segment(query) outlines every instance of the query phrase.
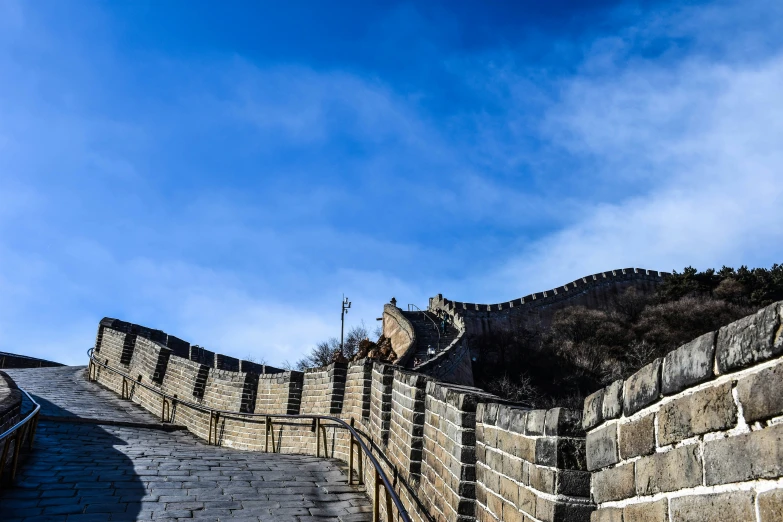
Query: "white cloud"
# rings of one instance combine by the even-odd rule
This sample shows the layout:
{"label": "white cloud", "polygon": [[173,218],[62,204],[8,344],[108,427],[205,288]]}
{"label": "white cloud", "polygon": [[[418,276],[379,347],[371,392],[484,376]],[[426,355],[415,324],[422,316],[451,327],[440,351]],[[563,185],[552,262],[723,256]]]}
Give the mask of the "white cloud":
{"label": "white cloud", "polygon": [[[783,99],[779,94],[783,79],[783,54],[777,53],[751,63],[694,57],[676,63],[639,60],[617,64],[597,75],[587,71],[562,83],[562,99],[548,113],[543,129],[551,140],[592,167],[591,183],[615,185],[620,197],[611,202],[596,205],[584,201],[582,218],[538,241],[506,263],[503,270],[483,287],[497,301],[556,286],[586,274],[631,266],[662,270],[680,269],[688,265],[704,268],[732,265],[768,266],[783,259],[783,141]],[[510,281],[517,290],[513,296],[504,288]]]}

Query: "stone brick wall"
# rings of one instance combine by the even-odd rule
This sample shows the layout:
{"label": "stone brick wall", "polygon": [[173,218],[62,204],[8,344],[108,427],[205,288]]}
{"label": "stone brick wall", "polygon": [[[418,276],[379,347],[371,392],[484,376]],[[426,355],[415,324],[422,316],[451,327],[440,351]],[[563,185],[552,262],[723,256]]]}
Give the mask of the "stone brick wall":
{"label": "stone brick wall", "polygon": [[342,418],[349,422],[353,420],[356,425],[365,425],[369,422],[370,416],[370,407],[373,363],[368,358],[348,364],[342,413]]}
{"label": "stone brick wall", "polygon": [[546,410],[529,410],[496,403],[478,404],[476,429],[477,459],[476,476],[477,520],[481,522],[515,521],[568,522],[587,522],[594,507],[590,501],[590,474],[586,470],[584,432],[581,426],[581,413],[561,408]]}
{"label": "stone brick wall", "polygon": [[593,516],[593,522],[635,521],[696,522],[770,522],[783,520],[783,337],[783,303],[776,303],[720,329],[695,339],[645,367],[624,382],[617,382],[586,398],[583,421],[587,432],[587,467],[592,471],[591,492],[598,509]]}
{"label": "stone brick wall", "polygon": [[[262,375],[214,368],[219,355],[175,340],[176,350],[166,346],[173,337],[153,336],[132,325],[116,321],[99,329],[97,357],[147,385],[177,398],[236,413],[222,414],[218,422],[218,441],[222,445],[240,449],[264,451],[266,439],[263,417],[251,419],[242,412],[281,414],[307,413],[337,416],[353,424],[369,443],[414,521],[466,521],[494,514],[511,517],[511,510],[497,512],[489,497],[510,503],[507,488],[493,487],[492,478],[477,481],[477,474],[489,470],[542,498],[541,518],[529,518],[535,521],[561,520],[558,506],[580,504],[575,491],[579,468],[568,459],[585,459],[579,435],[564,430],[570,429],[567,415],[529,413],[536,419],[540,417],[550,431],[537,434],[534,421],[526,432],[507,422],[497,398],[470,387],[447,384],[391,365],[366,360],[300,372],[290,372]],[[273,433],[269,440],[271,452],[316,454],[315,422],[308,420],[274,418]],[[328,421],[322,422],[320,455],[348,461],[349,434]],[[178,403],[172,409],[169,421],[184,425],[201,439],[208,439],[209,415]],[[533,440],[536,451],[525,463],[508,444],[497,442],[502,431],[512,438]],[[131,385],[131,399],[160,416],[162,399],[141,387]],[[365,458],[362,475],[371,496],[375,472]],[[99,381],[119,393],[120,387],[109,372],[101,371]],[[518,468],[495,469],[498,460],[520,460]],[[386,497],[382,492],[381,511],[386,512]],[[239,362],[239,368],[258,368]],[[496,517],[481,520],[504,520]]]}
{"label": "stone brick wall", "polygon": [[383,336],[390,339],[394,352],[398,355],[398,364],[403,364],[411,356],[416,343],[415,331],[411,323],[397,306],[393,304],[385,304],[382,317],[382,328]]}
{"label": "stone brick wall", "polygon": [[480,304],[452,301],[439,294],[429,300],[428,309],[437,315],[446,314],[460,331],[459,336],[437,356],[416,369],[421,372],[447,382],[469,385],[473,385],[471,343],[473,337],[490,331],[517,329],[529,321],[545,325],[550,322],[555,312],[563,308],[576,305],[591,307],[606,306],[620,293],[632,286],[642,293],[652,293],[658,284],[663,281],[667,274],[654,271],[635,268],[626,268],[587,276],[557,288],[533,294],[507,302],[492,304]]}
{"label": "stone brick wall", "polygon": [[481,401],[489,401],[497,398],[478,389],[430,381],[426,387],[420,498],[425,505],[429,506],[431,516],[438,522],[475,521],[476,439],[476,406]]}
{"label": "stone brick wall", "polygon": [[301,413],[319,413],[327,415],[341,413],[344,397],[348,363],[333,363],[326,367],[306,370],[304,377]]}
{"label": "stone brick wall", "polygon": [[22,394],[12,379],[4,372],[0,371],[0,434],[9,429],[20,420],[20,416],[22,403]]}

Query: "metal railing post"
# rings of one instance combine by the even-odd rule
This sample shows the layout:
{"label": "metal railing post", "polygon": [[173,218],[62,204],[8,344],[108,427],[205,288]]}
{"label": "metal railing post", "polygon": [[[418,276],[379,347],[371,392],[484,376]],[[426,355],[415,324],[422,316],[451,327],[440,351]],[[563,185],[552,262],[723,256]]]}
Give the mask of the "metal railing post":
{"label": "metal railing post", "polygon": [[374,483],[373,508],[372,522],[379,522],[380,506],[379,497],[381,480],[378,472],[376,469],[374,476],[375,476]]}
{"label": "metal railing post", "polygon": [[320,418],[316,418],[315,420],[316,440],[316,457],[320,457]]}
{"label": "metal railing post", "polygon": [[17,469],[19,454],[23,439],[24,432],[25,432],[28,425],[27,424],[21,428],[17,430],[15,437],[14,452],[12,466],[11,480],[13,481],[15,478]]}
{"label": "metal railing post", "polygon": [[268,454],[269,448],[269,439],[270,421],[269,416],[265,416],[265,452],[267,452]]}
{"label": "metal railing post", "polygon": [[352,433],[349,440],[349,464],[348,462],[349,479],[348,484],[352,486],[354,481],[353,478],[354,448],[354,441]]}

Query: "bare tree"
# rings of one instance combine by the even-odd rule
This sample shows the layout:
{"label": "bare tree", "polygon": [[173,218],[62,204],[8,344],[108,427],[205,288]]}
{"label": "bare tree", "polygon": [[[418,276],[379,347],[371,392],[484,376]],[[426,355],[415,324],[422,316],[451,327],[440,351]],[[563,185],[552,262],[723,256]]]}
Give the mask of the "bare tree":
{"label": "bare tree", "polygon": [[350,328],[346,333],[344,340],[344,344],[341,351],[339,338],[332,337],[325,341],[321,341],[313,347],[309,353],[291,366],[297,370],[302,371],[308,368],[313,368],[325,366],[333,362],[336,353],[341,352],[344,357],[349,360],[355,356],[358,352],[360,342],[368,337],[368,330],[363,320],[360,325],[356,325]]}

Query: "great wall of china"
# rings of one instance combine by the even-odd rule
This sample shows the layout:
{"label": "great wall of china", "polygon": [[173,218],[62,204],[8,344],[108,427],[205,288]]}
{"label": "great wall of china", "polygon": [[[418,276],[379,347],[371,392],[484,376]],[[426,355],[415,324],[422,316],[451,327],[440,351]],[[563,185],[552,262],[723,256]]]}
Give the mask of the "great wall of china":
{"label": "great wall of china", "polygon": [[[431,299],[427,312],[404,311],[390,303],[384,307],[384,333],[402,353],[397,366],[366,359],[301,372],[281,370],[213,353],[163,332],[113,319],[101,320],[88,376],[106,389],[156,415],[165,424],[184,427],[200,439],[222,447],[258,453],[311,455],[350,463],[351,482],[361,479],[382,520],[404,520],[377,484],[374,468],[338,422],[252,416],[309,414],[333,417],[355,428],[378,459],[411,521],[633,522],[780,522],[783,518],[783,303],[776,303],[676,349],[630,376],[588,396],[582,412],[565,409],[530,410],[471,387],[469,335],[495,328],[503,328],[534,313],[543,320],[563,303],[599,300],[632,285],[643,289],[660,281],[666,275],[634,268],[593,275],[553,290],[494,305],[452,302],[440,296]],[[415,318],[429,312],[437,318],[447,314],[453,337],[436,357],[411,369],[410,361],[423,334]],[[20,415],[21,397],[10,378],[0,385],[0,433]],[[368,514],[342,515],[339,520],[369,520]],[[188,404],[229,412],[216,416]]]}

